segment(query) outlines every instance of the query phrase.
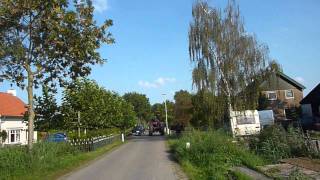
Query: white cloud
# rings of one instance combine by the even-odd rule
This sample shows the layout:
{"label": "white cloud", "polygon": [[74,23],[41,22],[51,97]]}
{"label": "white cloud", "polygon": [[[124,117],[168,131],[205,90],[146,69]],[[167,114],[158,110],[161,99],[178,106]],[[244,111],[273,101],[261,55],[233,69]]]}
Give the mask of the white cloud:
{"label": "white cloud", "polygon": [[147,81],[139,81],[138,83],[141,87],[150,88],[157,88],[157,85],[153,83],[151,83]]}
{"label": "white cloud", "polygon": [[158,88],[163,86],[169,83],[173,83],[177,81],[176,80],[175,78],[167,78],[159,77],[159,78],[155,80],[152,82],[144,81],[142,80],[138,82],[139,86],[146,88]]}
{"label": "white cloud", "polygon": [[300,83],[304,83],[305,82],[304,78],[300,77],[295,77],[294,79]]}
{"label": "white cloud", "polygon": [[95,11],[99,13],[103,13],[105,11],[109,8],[108,3],[108,1],[106,0],[93,0],[93,4]]}

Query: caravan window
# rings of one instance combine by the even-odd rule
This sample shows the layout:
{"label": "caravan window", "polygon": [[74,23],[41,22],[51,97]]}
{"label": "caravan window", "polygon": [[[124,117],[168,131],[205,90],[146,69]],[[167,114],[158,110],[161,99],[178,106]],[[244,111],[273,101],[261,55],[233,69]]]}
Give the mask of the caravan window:
{"label": "caravan window", "polygon": [[236,117],[237,123],[238,125],[247,124],[255,124],[255,119],[253,115],[240,115],[242,116],[238,116]]}

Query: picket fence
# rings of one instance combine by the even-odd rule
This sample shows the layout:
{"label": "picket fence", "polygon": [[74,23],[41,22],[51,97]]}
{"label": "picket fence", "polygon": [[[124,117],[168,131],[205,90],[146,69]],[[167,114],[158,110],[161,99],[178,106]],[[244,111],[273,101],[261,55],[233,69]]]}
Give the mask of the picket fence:
{"label": "picket fence", "polygon": [[120,135],[110,135],[108,136],[100,136],[91,138],[83,139],[77,139],[69,140],[68,142],[70,145],[75,147],[81,151],[86,152],[93,151],[101,147],[112,143],[118,140],[120,140]]}

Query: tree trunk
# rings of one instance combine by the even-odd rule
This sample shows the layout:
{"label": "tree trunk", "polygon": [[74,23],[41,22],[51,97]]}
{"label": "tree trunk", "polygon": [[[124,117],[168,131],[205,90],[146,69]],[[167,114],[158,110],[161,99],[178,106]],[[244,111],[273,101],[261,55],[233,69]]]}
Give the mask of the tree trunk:
{"label": "tree trunk", "polygon": [[34,120],[35,114],[33,104],[33,96],[34,98],[33,91],[33,87],[34,75],[31,73],[33,72],[28,71],[28,82],[27,86],[28,100],[28,147],[29,151],[32,150],[33,145],[34,133]]}
{"label": "tree trunk", "polygon": [[233,128],[235,128],[235,125],[232,120],[231,113],[233,110],[231,102],[231,98],[230,93],[227,97],[228,108],[228,112],[226,113],[228,113],[228,117],[230,125],[231,132],[233,136],[234,138],[235,136],[235,135],[233,131]]}
{"label": "tree trunk", "polygon": [[231,90],[225,75],[223,70],[222,63],[220,59],[217,59],[218,65],[218,69],[220,70],[221,74],[221,78],[224,84],[225,84],[225,89],[226,87],[225,91],[227,96],[227,114],[231,131],[234,137],[235,137],[234,133],[233,133],[232,129],[234,126],[234,125],[231,118],[230,113],[234,110],[232,109],[231,96]]}

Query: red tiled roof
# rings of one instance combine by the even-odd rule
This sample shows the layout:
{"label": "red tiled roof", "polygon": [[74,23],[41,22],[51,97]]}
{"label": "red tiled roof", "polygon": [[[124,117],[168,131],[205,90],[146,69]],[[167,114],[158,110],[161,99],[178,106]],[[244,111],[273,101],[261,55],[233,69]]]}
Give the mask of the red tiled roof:
{"label": "red tiled roof", "polygon": [[25,113],[27,109],[25,103],[17,97],[12,95],[8,93],[1,93],[0,91],[0,115],[3,116],[20,117],[24,116]]}

